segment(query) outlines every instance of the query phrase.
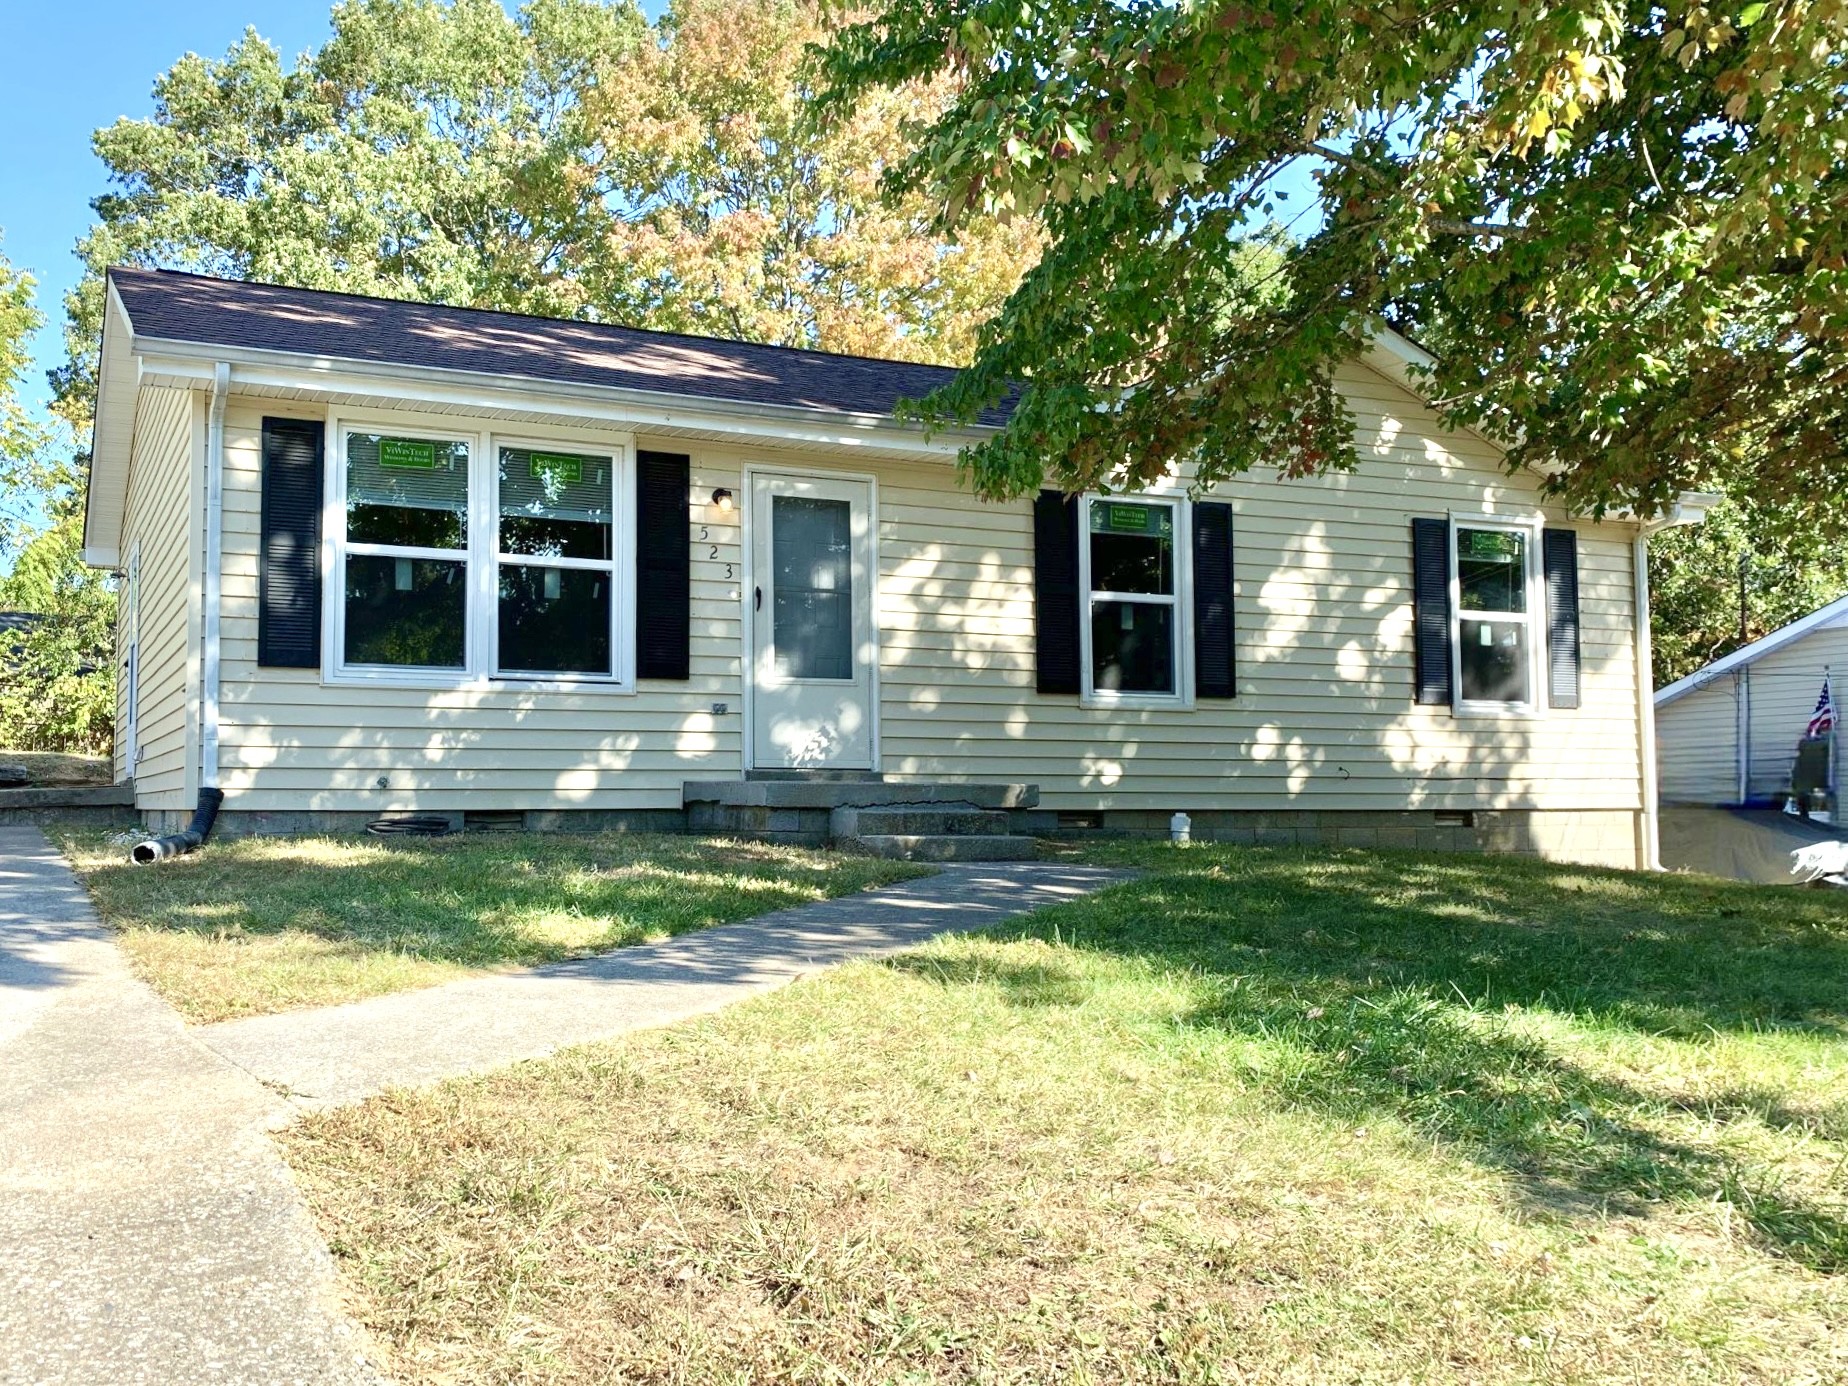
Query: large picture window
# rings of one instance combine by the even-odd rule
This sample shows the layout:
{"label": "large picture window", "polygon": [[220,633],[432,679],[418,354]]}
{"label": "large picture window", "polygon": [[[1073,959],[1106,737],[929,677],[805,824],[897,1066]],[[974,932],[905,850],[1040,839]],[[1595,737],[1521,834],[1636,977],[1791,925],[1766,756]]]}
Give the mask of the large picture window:
{"label": "large picture window", "polygon": [[1536,547],[1531,529],[1460,521],[1452,525],[1452,633],[1458,706],[1486,709],[1525,710],[1535,707],[1536,647]]}
{"label": "large picture window", "polygon": [[1102,701],[1179,700],[1185,684],[1186,623],[1182,619],[1186,555],[1185,508],[1179,498],[1137,498],[1086,497],[1081,528],[1080,565],[1084,599],[1082,634],[1085,647],[1085,693]]}
{"label": "large picture window", "polygon": [[630,450],[353,426],[342,429],[334,485],[341,521],[332,537],[337,602],[329,602],[335,632],[333,678],[435,685],[515,682],[629,684],[628,563],[632,562]]}

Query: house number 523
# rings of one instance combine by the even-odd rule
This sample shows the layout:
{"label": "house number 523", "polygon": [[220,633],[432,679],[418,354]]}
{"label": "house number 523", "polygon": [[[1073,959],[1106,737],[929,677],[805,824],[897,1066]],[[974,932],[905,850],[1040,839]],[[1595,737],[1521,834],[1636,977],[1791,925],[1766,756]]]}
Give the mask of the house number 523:
{"label": "house number 523", "polygon": [[[708,559],[715,561],[719,559],[719,546],[710,543],[710,527],[702,524],[699,528],[699,541],[708,544],[709,550]],[[724,565],[724,580],[735,580],[735,565],[727,561]]]}

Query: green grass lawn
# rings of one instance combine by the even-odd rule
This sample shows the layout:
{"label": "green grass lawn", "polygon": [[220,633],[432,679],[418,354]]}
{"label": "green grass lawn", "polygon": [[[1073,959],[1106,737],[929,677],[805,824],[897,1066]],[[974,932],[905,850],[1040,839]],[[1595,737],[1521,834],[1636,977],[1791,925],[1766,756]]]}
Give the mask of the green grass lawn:
{"label": "green grass lawn", "polygon": [[404,1381],[945,1382],[1836,1382],[1848,1380],[1848,905],[1838,895],[1476,858],[1201,847],[1089,853],[1148,868],[1142,879],[987,934],[944,939],[894,961],[856,965],[699,1021],[309,1118],[283,1137],[361,1315]]}
{"label": "green grass lawn", "polygon": [[356,837],[215,840],[200,852],[146,868],[128,865],[126,847],[102,833],[71,830],[60,841],[139,973],[190,1020],[199,1023],[344,1001],[450,981],[473,970],[530,965],[600,952],[916,876],[922,868],[815,851],[674,836],[517,834],[388,841]]}

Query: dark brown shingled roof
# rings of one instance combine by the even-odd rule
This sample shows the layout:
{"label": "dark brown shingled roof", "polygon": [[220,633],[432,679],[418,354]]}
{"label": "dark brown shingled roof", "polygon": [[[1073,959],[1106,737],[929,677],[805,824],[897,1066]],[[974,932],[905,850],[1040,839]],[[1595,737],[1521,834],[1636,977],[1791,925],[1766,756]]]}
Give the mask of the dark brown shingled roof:
{"label": "dark brown shingled roof", "polygon": [[[117,267],[108,272],[138,337],[662,393],[838,413],[892,415],[899,399],[919,399],[955,376],[950,368],[514,314],[276,286],[167,271]],[[982,416],[985,424],[1005,423],[1005,407]]]}

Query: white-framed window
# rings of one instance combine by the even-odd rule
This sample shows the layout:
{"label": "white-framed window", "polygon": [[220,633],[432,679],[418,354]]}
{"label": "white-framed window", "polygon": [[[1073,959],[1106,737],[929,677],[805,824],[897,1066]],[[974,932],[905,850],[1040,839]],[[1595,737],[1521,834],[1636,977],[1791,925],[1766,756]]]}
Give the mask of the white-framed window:
{"label": "white-framed window", "polygon": [[335,599],[340,634],[335,653],[338,669],[346,674],[466,676],[472,667],[469,612],[473,465],[478,443],[474,438],[393,427],[352,426],[340,430],[338,456],[341,495]]}
{"label": "white-framed window", "polygon": [[1453,696],[1457,711],[1531,713],[1539,710],[1538,679],[1542,661],[1540,613],[1543,608],[1538,524],[1483,517],[1450,517],[1450,595]]}
{"label": "white-framed window", "polygon": [[1191,623],[1187,598],[1190,580],[1189,508],[1184,497],[1150,494],[1082,497],[1079,520],[1080,635],[1084,698],[1091,703],[1167,706],[1190,702]]}
{"label": "white-framed window", "polygon": [[623,575],[629,571],[627,531],[619,531],[617,517],[623,493],[617,482],[626,474],[619,452],[497,438],[495,502],[495,674],[503,678],[627,680],[630,642],[624,640]]}
{"label": "white-framed window", "polygon": [[633,491],[630,444],[580,438],[505,437],[435,424],[337,420],[329,471],[326,676],[330,682],[371,682],[423,687],[553,686],[627,691],[632,688]]}

